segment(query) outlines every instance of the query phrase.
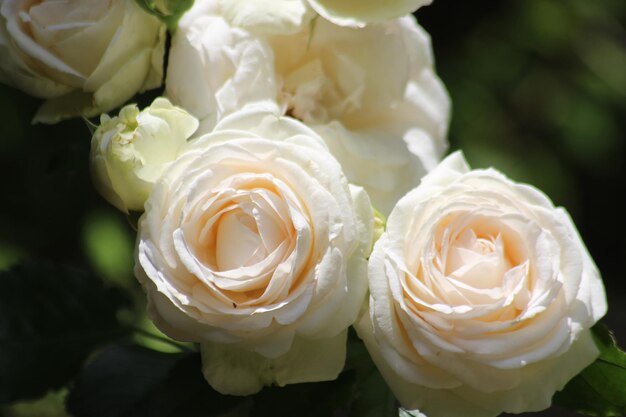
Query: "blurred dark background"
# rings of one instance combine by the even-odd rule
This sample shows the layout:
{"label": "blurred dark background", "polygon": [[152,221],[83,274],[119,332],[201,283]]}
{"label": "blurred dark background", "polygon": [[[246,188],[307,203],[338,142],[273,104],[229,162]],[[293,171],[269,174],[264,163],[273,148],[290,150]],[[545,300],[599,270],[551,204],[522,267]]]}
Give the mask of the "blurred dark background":
{"label": "blurred dark background", "polygon": [[[610,306],[605,322],[613,330],[622,347],[626,347],[626,279],[624,275],[626,255],[626,160],[626,0],[525,0],[477,1],[437,0],[417,12],[418,21],[431,33],[438,71],[453,99],[453,115],[450,130],[451,150],[462,149],[473,168],[494,166],[515,180],[534,184],[570,212],[603,275]],[[78,119],[51,126],[31,126],[30,121],[39,102],[0,84],[0,270],[22,259],[43,259],[86,267],[105,279],[128,288],[136,286],[132,274],[134,233],[124,216],[105,203],[92,188],[88,171],[90,133],[85,121]],[[16,417],[62,417],[62,397],[53,395],[38,406],[23,405],[0,411],[0,415]],[[563,410],[552,409],[534,416],[575,416]]]}

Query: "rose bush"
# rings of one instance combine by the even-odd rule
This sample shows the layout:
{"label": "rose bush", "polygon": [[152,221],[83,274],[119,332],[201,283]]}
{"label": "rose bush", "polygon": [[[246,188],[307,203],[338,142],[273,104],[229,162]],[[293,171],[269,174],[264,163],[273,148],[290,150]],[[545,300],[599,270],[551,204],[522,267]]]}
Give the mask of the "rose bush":
{"label": "rose bush", "polygon": [[155,88],[161,85],[165,34],[165,27],[156,18],[141,10],[134,0],[89,0],[55,1],[1,0],[0,5],[0,81],[20,89],[33,96],[47,99],[35,116],[35,121],[53,123],[65,118],[80,115],[91,117],[110,110],[124,103],[139,91]]}
{"label": "rose bush", "polygon": [[139,223],[136,274],[148,294],[150,317],[163,332],[176,339],[201,343],[205,377],[214,388],[223,393],[241,395],[251,394],[272,383],[283,384],[334,379],[342,370],[345,357],[347,328],[353,323],[364,301],[367,289],[366,268],[372,237],[373,217],[368,197],[361,188],[349,187],[339,165],[316,134],[297,121],[260,110],[253,109],[232,114],[220,122],[212,133],[193,140],[186,151],[168,168],[156,185],[145,205],[146,210]]}
{"label": "rose bush", "polygon": [[130,210],[143,211],[144,202],[148,198],[153,186],[169,163],[176,159],[179,153],[185,146],[187,140],[198,129],[198,121],[184,110],[174,106],[165,98],[157,98],[150,106],[141,111],[134,104],[123,107],[118,116],[112,118],[105,114],[101,115],[101,124],[96,130],[92,138],[90,158],[92,178],[97,189],[104,198],[120,210],[126,213]]}
{"label": "rose bush", "polygon": [[597,357],[598,353],[588,329],[606,312],[605,294],[599,273],[565,210],[555,207],[545,195],[531,186],[514,183],[493,169],[471,171],[460,153],[454,153],[423,179],[421,185],[400,200],[388,219],[387,230],[376,244],[369,262],[370,299],[368,312],[360,318],[357,328],[375,362],[402,405],[408,408],[418,408],[431,417],[456,415],[471,416],[495,416],[503,412],[537,411],[549,407],[553,394]]}
{"label": "rose bush", "polygon": [[256,13],[257,7],[246,1],[229,2],[227,7],[216,1],[197,2],[183,18],[173,39],[165,93],[175,103],[187,109],[201,120],[201,131],[209,132],[220,119],[250,103],[265,101],[277,103],[285,115],[299,119],[319,133],[341,164],[349,180],[365,188],[378,209],[387,215],[396,201],[419,182],[419,178],[437,164],[447,147],[446,137],[449,114],[449,99],[442,84],[435,74],[429,37],[411,16],[359,29],[337,26],[322,18],[309,23],[305,9],[286,16],[269,7],[269,13]]}

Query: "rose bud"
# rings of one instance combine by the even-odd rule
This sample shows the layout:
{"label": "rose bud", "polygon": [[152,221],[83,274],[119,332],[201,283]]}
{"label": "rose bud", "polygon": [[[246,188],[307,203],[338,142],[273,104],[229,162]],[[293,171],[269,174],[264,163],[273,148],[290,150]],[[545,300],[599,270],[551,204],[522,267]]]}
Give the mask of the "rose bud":
{"label": "rose bud", "polygon": [[134,104],[123,107],[118,116],[112,118],[103,113],[100,124],[92,138],[90,159],[92,176],[95,186],[102,196],[121,211],[143,211],[144,202],[148,197],[154,184],[160,177],[167,165],[176,158],[188,139],[197,129],[198,121],[184,110],[171,104],[167,99],[157,97],[152,104],[141,112]]}

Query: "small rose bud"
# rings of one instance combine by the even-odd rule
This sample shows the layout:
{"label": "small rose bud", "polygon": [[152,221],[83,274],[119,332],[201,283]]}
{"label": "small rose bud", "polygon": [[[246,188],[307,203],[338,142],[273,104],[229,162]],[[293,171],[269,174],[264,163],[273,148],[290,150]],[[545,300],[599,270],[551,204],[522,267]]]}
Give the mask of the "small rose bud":
{"label": "small rose bud", "polygon": [[156,98],[150,107],[140,111],[134,104],[123,107],[118,116],[112,118],[105,114],[101,115],[101,124],[92,136],[91,151],[91,168],[93,181],[100,194],[108,201],[123,212],[134,211],[143,211],[143,206],[151,191],[154,183],[159,179],[165,167],[177,157],[187,140],[198,129],[198,120],[181,108],[174,106],[165,98]]}

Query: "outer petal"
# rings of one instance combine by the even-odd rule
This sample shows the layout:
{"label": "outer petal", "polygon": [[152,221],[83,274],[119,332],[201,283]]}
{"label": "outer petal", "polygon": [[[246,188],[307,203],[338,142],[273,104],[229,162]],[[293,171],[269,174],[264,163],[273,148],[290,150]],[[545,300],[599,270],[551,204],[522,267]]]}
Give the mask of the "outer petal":
{"label": "outer petal", "polygon": [[281,386],[289,384],[334,380],[342,370],[345,362],[347,330],[334,337],[321,339],[312,339],[296,338],[289,352],[282,356],[272,359],[266,358],[256,353],[223,344],[209,343],[202,343],[203,374],[212,387],[224,395],[251,395],[261,390],[264,386],[274,384]]}
{"label": "outer petal", "polygon": [[[20,14],[25,2],[22,0],[12,0],[4,2],[1,6],[0,12],[5,19],[6,25],[6,30],[17,50],[26,55],[27,65],[32,68],[36,68],[37,72],[41,73],[43,77],[52,79],[62,84],[66,84],[75,87],[80,85],[84,79],[84,75],[80,73],[57,57],[25,33],[20,24],[21,17]],[[20,61],[24,61],[24,57],[20,57]]]}
{"label": "outer petal", "polygon": [[292,33],[301,29],[310,21],[312,14],[304,0],[220,0],[219,2],[223,15],[230,21],[233,26],[238,26],[250,31],[258,33],[278,34],[281,33]]}
{"label": "outer petal", "polygon": [[[274,100],[277,90],[273,69],[273,53],[263,40],[241,29],[230,26],[224,18],[208,13],[180,26],[172,42],[166,84],[166,95],[175,103],[188,110],[201,121],[200,132],[210,132],[221,118],[254,102],[259,101]],[[203,6],[201,2],[196,2],[190,13],[198,13],[193,9]]]}
{"label": "outer petal", "polygon": [[[81,7],[77,2],[73,6],[67,3],[65,5],[48,1],[34,7],[43,9],[38,14],[40,19],[44,19],[55,10],[59,15],[66,14],[65,18],[71,20],[66,25],[71,26],[72,14],[88,14],[81,16],[77,16],[77,20],[89,19],[89,14],[100,18],[82,30],[67,30],[69,36],[60,36],[64,32],[44,29],[41,32],[49,32],[50,39],[41,39],[36,35],[34,40],[41,45],[46,45],[50,52],[67,65],[84,77],[92,73],[105,53],[123,17],[126,8],[123,2],[110,3],[110,7],[104,2],[97,2],[89,8]],[[85,50],[85,45],[89,45],[89,49]],[[46,66],[46,60],[41,62]],[[30,8],[32,14],[34,8]]]}
{"label": "outer petal", "polygon": [[362,27],[369,23],[381,22],[404,15],[409,14],[418,9],[419,7],[430,4],[433,0],[394,0],[390,1],[370,0],[307,0],[312,8],[323,17],[338,25],[347,26]]}
{"label": "outer petal", "polygon": [[[355,325],[358,335],[364,342],[369,353],[381,374],[403,407],[409,409],[418,409],[431,417],[463,416],[474,417],[494,417],[501,413],[490,411],[480,406],[465,400],[451,391],[445,390],[433,390],[411,383],[400,376],[391,368],[386,359],[382,356],[376,340],[369,315],[369,311],[365,311]],[[443,406],[446,411],[439,414],[437,410],[438,406]]]}
{"label": "outer petal", "polygon": [[52,124],[79,114],[89,117],[93,117],[110,110],[129,100],[144,84],[145,76],[150,70],[152,55],[151,50],[146,49],[136,54],[134,58],[127,62],[93,94],[78,92],[73,92],[55,99],[48,100],[40,106],[33,120],[34,123],[45,123]]}
{"label": "outer petal", "polygon": [[333,155],[341,164],[348,179],[353,183],[365,188],[372,199],[372,203],[377,209],[387,216],[399,198],[418,185],[421,177],[427,172],[421,160],[414,154],[409,151],[407,144],[400,136],[383,131],[354,132],[347,129],[338,121],[325,125],[316,126],[315,130],[323,138]]}
{"label": "outer petal", "polygon": [[[365,301],[368,287],[367,282],[367,259],[371,251],[373,232],[373,216],[372,207],[367,193],[360,187],[350,185],[350,191],[352,195],[352,209],[355,214],[358,238],[347,264],[347,282],[344,292],[336,292],[338,307],[334,309],[330,307],[330,303],[325,303],[320,312],[304,321],[299,328],[299,334],[311,335],[315,337],[333,337],[354,323]],[[325,319],[320,321],[320,316]]]}
{"label": "outer petal", "polygon": [[254,134],[260,137],[270,137],[274,140],[285,140],[309,147],[324,151],[328,149],[322,140],[314,130],[292,118],[280,116],[278,109],[272,102],[258,102],[256,105],[248,106],[242,110],[223,118],[215,127],[215,131],[224,131],[235,130]]}
{"label": "outer petal", "polygon": [[21,57],[12,42],[6,27],[7,23],[4,15],[0,15],[0,82],[13,85],[33,96],[43,98],[48,98],[57,97],[70,91],[71,87],[59,83],[44,77],[30,68]]}
{"label": "outer petal", "polygon": [[560,217],[563,223],[570,228],[573,240],[582,254],[582,259],[583,269],[581,282],[576,297],[580,302],[575,306],[582,311],[574,317],[580,320],[582,316],[581,324],[586,327],[590,327],[606,314],[608,307],[603,283],[598,269],[594,261],[588,251],[577,229],[568,213],[564,210],[559,210]]}
{"label": "outer petal", "polygon": [[[515,390],[493,393],[483,393],[476,390],[461,388],[454,390],[457,394],[473,404],[485,406],[492,410],[494,416],[502,412],[516,413],[540,411],[550,407],[552,398],[555,392],[561,390],[565,384],[596,359],[599,353],[589,331],[584,331],[567,352],[553,359],[532,365],[522,369],[522,382]],[[423,411],[428,412],[425,408]]]}
{"label": "outer petal", "polygon": [[582,334],[580,339],[564,354],[552,360],[528,367],[523,370],[522,384],[513,390],[487,393],[462,387],[449,390],[435,390],[414,384],[404,379],[390,367],[387,359],[383,358],[379,349],[379,345],[375,338],[368,311],[366,311],[355,326],[359,335],[363,340],[374,362],[400,402],[405,408],[418,409],[431,417],[444,417],[450,415],[465,415],[473,417],[495,417],[503,412],[518,413],[544,410],[550,406],[552,397],[556,391],[561,390],[565,384],[585,367],[594,361],[598,352],[588,330]]}
{"label": "outer petal", "polygon": [[436,166],[444,155],[448,147],[446,139],[449,124],[451,103],[450,98],[442,82],[437,76],[435,70],[430,35],[418,24],[413,16],[408,16],[398,20],[402,35],[407,45],[420,45],[420,47],[412,47],[408,49],[411,70],[410,79],[406,87],[403,100],[394,110],[395,114],[390,119],[396,125],[404,125],[405,132],[404,137],[412,153],[419,157],[425,167],[430,170]]}

